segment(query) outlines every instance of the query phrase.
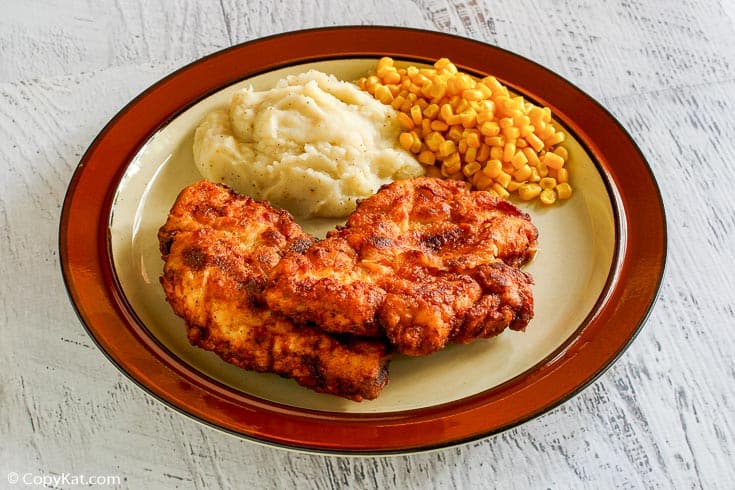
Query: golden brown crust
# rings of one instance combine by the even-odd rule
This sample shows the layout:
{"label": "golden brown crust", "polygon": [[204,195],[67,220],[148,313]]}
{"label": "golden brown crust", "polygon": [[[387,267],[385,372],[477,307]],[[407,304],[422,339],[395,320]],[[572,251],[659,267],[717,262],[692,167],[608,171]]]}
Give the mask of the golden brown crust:
{"label": "golden brown crust", "polygon": [[[536,250],[538,232],[527,215],[511,204],[486,192],[471,192],[463,182],[427,178],[401,180],[385,186],[375,195],[361,202],[344,227],[329,233],[325,240],[314,245],[302,254],[287,254],[274,270],[264,296],[269,307],[303,323],[313,323],[330,332],[346,332],[367,336],[385,334],[398,351],[411,355],[423,355],[441,348],[449,341],[465,342],[498,333],[508,326],[518,329],[524,328],[534,313],[530,277],[515,268],[530,260]],[[502,282],[503,287],[489,282],[494,279]]]}
{"label": "golden brown crust", "polygon": [[341,396],[358,401],[377,397],[387,381],[387,349],[383,342],[334,336],[309,326],[296,326],[292,322],[273,313],[259,303],[260,294],[272,269],[286,253],[297,253],[307,248],[313,241],[292,219],[289,214],[235,193],[226,187],[206,182],[199,182],[183,190],[177,199],[166,223],[159,231],[159,242],[165,265],[161,281],[168,300],[176,314],[185,319],[190,342],[218,354],[223,359],[246,369],[280,374],[317,391]]}

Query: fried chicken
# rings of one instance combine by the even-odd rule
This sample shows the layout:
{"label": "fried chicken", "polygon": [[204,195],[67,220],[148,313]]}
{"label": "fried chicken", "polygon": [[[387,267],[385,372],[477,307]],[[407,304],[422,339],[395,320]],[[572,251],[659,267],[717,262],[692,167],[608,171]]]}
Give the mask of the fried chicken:
{"label": "fried chicken", "polygon": [[303,252],[286,254],[274,270],[263,294],[268,306],[302,324],[317,325],[324,330],[366,336],[384,335],[399,352],[410,355],[424,355],[442,348],[448,342],[468,342],[476,338],[494,336],[507,327],[522,331],[533,315],[532,278],[517,268],[532,258],[536,250],[538,231],[527,216],[511,204],[486,192],[471,192],[463,182],[428,178],[401,180],[384,186],[376,194],[361,202],[343,227],[329,233],[325,240],[315,243]]}
{"label": "fried chicken", "polygon": [[222,185],[200,182],[183,190],[178,197],[165,224],[158,232],[160,248],[165,264],[161,282],[173,311],[185,320],[189,339],[192,344],[214,352],[226,361],[249,370],[278,373],[312,389],[358,401],[377,397],[387,381],[388,351],[383,341],[333,335],[313,326],[299,326],[269,310],[258,299],[271,271],[284,254],[296,254],[312,245],[313,239],[302,231],[288,213],[237,194]]}

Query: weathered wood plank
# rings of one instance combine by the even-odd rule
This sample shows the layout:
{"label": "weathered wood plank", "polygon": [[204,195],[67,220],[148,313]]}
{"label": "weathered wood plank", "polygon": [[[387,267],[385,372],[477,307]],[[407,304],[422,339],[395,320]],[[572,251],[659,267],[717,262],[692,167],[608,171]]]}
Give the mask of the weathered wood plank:
{"label": "weathered wood plank", "polygon": [[[610,2],[536,0],[523,3],[442,0],[343,2],[294,1],[270,5],[259,2],[130,2],[2,2],[7,15],[0,19],[0,312],[0,483],[10,471],[44,474],[76,473],[121,475],[123,487],[192,488],[246,486],[256,488],[488,488],[735,488],[735,406],[735,345],[734,242],[735,120],[735,9],[732,2],[708,0]],[[83,151],[110,117],[142,89],[182,64],[232,43],[303,27],[362,23],[404,25],[442,30],[498,44],[535,60],[564,75],[597,98],[619,118],[642,149],[660,183],[669,222],[669,260],[661,297],[641,334],[612,369],[574,399],[542,417],[490,439],[437,452],[387,458],[340,458],[299,454],[260,446],[197,424],[146,395],[105,360],[77,320],[66,297],[59,272],[56,229],[65,187]]]}

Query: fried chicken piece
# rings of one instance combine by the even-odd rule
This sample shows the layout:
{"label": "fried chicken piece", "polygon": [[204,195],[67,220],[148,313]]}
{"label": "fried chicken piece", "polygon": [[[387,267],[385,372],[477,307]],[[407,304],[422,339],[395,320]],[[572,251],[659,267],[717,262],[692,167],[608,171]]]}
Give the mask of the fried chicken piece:
{"label": "fried chicken piece", "polygon": [[278,373],[318,392],[334,394],[357,401],[376,398],[387,382],[387,348],[382,341],[331,335],[314,327],[298,326],[268,310],[257,299],[272,269],[286,252],[297,253],[310,245],[314,239],[301,230],[288,213],[237,194],[224,186],[202,181],[184,189],[176,200],[166,223],[159,231],[160,248],[165,264],[161,282],[174,312],[185,320],[189,339],[192,344],[214,352],[226,361],[249,370]]}
{"label": "fried chicken piece", "polygon": [[518,330],[524,329],[533,314],[532,278],[516,268],[531,259],[536,250],[538,232],[527,215],[511,204],[486,192],[471,192],[463,182],[428,178],[401,180],[382,187],[377,194],[361,202],[343,227],[329,233],[326,239],[297,254],[287,254],[275,268],[263,295],[269,307],[301,323],[317,325],[324,330],[370,336],[385,334],[398,351],[410,355],[428,354],[443,347],[448,342],[468,342],[475,338],[493,336],[507,327]]}
{"label": "fried chicken piece", "polygon": [[538,231],[528,215],[509,202],[485,191],[471,191],[465,182],[425,177],[398,181],[384,186],[373,196],[362,201],[356,211],[349,217],[343,230],[339,233],[366,260],[406,260],[426,268],[456,272],[468,272],[480,265],[491,263],[499,259],[511,266],[518,267],[528,262],[536,254]]}

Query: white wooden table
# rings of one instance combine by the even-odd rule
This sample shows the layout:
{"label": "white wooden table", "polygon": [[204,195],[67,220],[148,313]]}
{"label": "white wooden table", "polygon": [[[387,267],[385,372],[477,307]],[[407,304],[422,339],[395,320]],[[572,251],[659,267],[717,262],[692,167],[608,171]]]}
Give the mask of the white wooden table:
{"label": "white wooden table", "polygon": [[[0,488],[12,488],[12,474],[42,478],[63,475],[117,475],[124,488],[343,488],[481,488],[735,488],[735,94],[735,3],[730,0],[606,0],[429,0],[293,1],[279,2],[128,0],[89,2],[80,1],[0,0],[0,349]],[[438,452],[386,458],[343,458],[300,454],[258,445],[209,429],[159,403],[132,384],[105,359],[77,320],[63,287],[57,252],[59,214],[66,187],[81,155],[103,125],[131,98],[167,73],[202,56],[237,43],[287,30],[345,24],[402,25],[449,32],[498,45],[530,58],[561,74],[596,98],[626,126],[650,162],[664,195],[669,229],[669,259],[660,297],[640,335],[617,363],[587,390],[548,414],[493,438]]]}

